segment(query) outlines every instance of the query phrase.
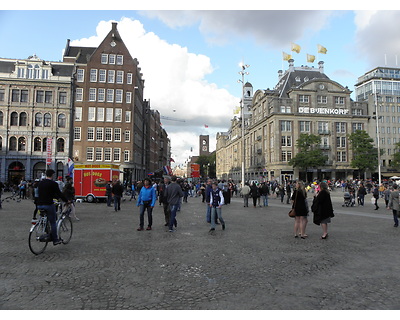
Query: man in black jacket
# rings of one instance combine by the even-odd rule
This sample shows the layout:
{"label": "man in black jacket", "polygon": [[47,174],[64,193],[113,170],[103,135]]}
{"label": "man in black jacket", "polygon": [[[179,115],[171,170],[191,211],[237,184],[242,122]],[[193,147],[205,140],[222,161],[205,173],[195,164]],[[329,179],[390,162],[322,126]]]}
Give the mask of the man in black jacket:
{"label": "man in black jacket", "polygon": [[62,194],[57,183],[51,179],[53,175],[54,175],[55,171],[49,168],[46,172],[46,178],[39,182],[38,187],[38,191],[37,208],[40,210],[46,210],[47,214],[51,227],[51,232],[53,244],[56,245],[62,243],[62,240],[58,238],[56,220],[56,210],[53,198],[54,199],[59,199],[61,198],[64,202],[68,202],[67,198]]}
{"label": "man in black jacket", "polygon": [[120,181],[118,179],[117,182],[113,185],[112,189],[112,193],[114,196],[114,207],[115,211],[121,210],[120,206],[122,195],[123,197],[123,191],[124,189]]}

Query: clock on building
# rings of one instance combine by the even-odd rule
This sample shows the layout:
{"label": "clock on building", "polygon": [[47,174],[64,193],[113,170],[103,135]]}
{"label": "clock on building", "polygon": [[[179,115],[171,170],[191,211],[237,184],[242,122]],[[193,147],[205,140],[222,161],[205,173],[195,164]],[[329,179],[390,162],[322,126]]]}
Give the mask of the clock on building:
{"label": "clock on building", "polygon": [[116,42],[114,41],[113,41],[109,44],[113,47],[117,46],[116,45]]}
{"label": "clock on building", "polygon": [[207,146],[203,146],[202,149],[202,151],[207,151]]}

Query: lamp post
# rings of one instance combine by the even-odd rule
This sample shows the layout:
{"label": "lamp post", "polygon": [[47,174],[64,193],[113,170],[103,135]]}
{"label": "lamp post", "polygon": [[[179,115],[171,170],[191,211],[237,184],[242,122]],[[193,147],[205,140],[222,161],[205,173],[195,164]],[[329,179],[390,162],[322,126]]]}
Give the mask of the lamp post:
{"label": "lamp post", "polygon": [[378,158],[378,175],[379,187],[381,184],[381,164],[380,147],[380,143],[379,126],[379,122],[378,109],[377,96],[376,89],[374,94],[375,110],[376,126],[377,136],[377,140]]}
{"label": "lamp post", "polygon": [[242,187],[244,187],[245,179],[245,139],[244,134],[245,136],[245,131],[244,106],[244,84],[245,86],[244,80],[244,76],[249,74],[250,73],[245,70],[250,67],[250,65],[246,65],[242,62],[242,70],[238,72],[242,77],[241,81],[239,78],[238,83],[242,82],[242,89],[241,110],[241,124],[242,144],[242,168],[241,173]]}

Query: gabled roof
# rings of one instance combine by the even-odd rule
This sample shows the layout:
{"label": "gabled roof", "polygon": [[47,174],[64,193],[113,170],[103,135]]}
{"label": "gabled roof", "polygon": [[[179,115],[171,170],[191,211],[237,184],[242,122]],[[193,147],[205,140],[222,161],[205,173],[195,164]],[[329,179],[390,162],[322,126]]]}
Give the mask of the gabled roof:
{"label": "gabled roof", "polygon": [[71,46],[69,45],[70,41],[68,38],[67,43],[67,45],[64,54],[64,59],[67,58],[74,58],[74,62],[81,64],[87,64],[90,58],[94,52],[97,48],[95,47],[85,47]]}

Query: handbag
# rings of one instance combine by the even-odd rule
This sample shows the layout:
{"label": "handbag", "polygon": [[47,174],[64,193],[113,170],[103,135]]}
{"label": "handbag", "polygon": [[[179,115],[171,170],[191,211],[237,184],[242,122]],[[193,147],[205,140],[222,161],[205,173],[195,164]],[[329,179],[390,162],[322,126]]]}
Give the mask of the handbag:
{"label": "handbag", "polygon": [[289,217],[294,218],[296,215],[295,208],[298,192],[298,190],[296,190],[296,195],[293,207],[289,212],[289,214],[288,212]]}

